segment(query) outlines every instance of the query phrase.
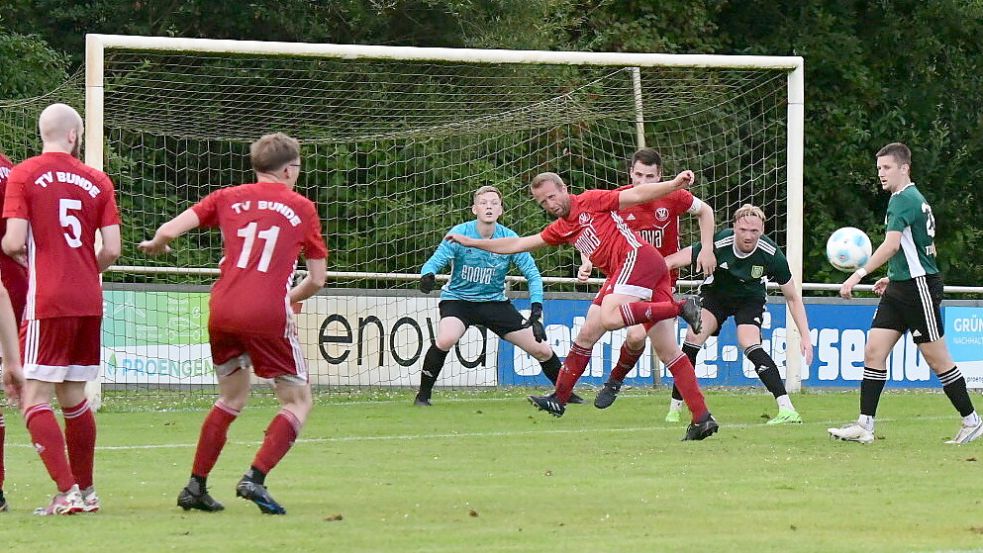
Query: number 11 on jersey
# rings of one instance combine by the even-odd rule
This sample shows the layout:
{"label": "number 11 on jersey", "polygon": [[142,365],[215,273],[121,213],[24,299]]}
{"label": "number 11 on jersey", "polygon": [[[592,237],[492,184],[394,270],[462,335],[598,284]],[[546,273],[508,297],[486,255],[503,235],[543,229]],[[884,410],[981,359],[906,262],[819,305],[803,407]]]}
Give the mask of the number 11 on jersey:
{"label": "number 11 on jersey", "polygon": [[258,225],[255,221],[237,230],[237,236],[244,239],[244,243],[239,257],[236,264],[238,268],[246,269],[255,241],[257,237],[265,242],[257,268],[261,272],[267,272],[269,268],[271,260],[278,236],[280,232],[280,227],[275,225],[265,230],[257,232]]}

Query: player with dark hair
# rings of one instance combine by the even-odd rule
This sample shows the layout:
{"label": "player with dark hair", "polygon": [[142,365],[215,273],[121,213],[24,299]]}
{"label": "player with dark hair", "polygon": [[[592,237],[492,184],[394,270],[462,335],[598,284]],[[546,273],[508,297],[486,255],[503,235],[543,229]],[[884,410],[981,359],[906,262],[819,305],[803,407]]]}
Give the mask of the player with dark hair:
{"label": "player with dark hair", "polygon": [[[587,316],[598,318],[605,330],[614,330],[638,324],[651,323],[680,316],[698,328],[700,305],[696,297],[677,302],[672,296],[668,269],[660,254],[631,231],[618,214],[619,210],[644,203],[690,185],[695,177],[691,171],[683,171],[671,181],[646,183],[626,190],[591,190],[578,195],[570,194],[561,177],[554,173],[542,173],[533,178],[529,188],[537,204],[556,219],[539,234],[521,237],[478,240],[459,235],[449,235],[446,239],[468,246],[504,254],[530,251],[549,245],[572,244],[610,279],[601,292],[603,300],[589,308]],[[557,381],[555,396],[530,396],[530,401],[538,408],[558,417],[563,415],[573,387],[586,368],[595,341],[585,341],[578,336],[565,360]],[[718,426],[707,408],[692,366],[683,354],[668,367],[676,378],[693,414],[693,420],[683,439],[702,440],[718,430]]]}
{"label": "player with dark hair", "polygon": [[[17,165],[8,176],[3,213],[8,225],[1,245],[5,254],[26,261],[30,278],[20,335],[25,382],[19,399],[30,437],[58,491],[48,506],[34,511],[40,515],[57,515],[97,511],[101,506],[92,481],[97,423],[85,395],[86,382],[98,379],[101,359],[101,329],[103,302],[100,274],[118,258],[121,249],[120,224],[113,184],[106,174],[83,164],[78,158],[83,136],[83,122],[76,110],[64,104],[49,105],[38,118],[44,152]],[[53,393],[57,396],[66,423],[63,435],[50,404]],[[103,239],[100,248],[95,247],[97,231]]]}
{"label": "player with dark hair", "polygon": [[[220,276],[213,287],[209,304],[209,340],[219,388],[219,398],[203,422],[189,482],[180,493],[176,504],[186,510],[221,511],[224,507],[207,493],[207,479],[226,442],[228,428],[245,406],[250,392],[250,367],[257,376],[274,380],[276,395],[282,407],[266,429],[265,437],[249,469],[236,486],[236,495],[255,503],[264,514],[286,514],[285,510],[269,493],[264,483],[267,475],[291,449],[313,405],[306,364],[291,306],[316,294],[325,284],[327,251],[314,203],[293,190],[301,169],[299,142],[285,134],[267,134],[251,145],[250,158],[258,182],[219,189],[159,228],[153,239],[140,243],[139,249],[151,255],[166,253],[172,240],[197,227],[219,227],[223,237],[223,255],[220,265]],[[300,253],[306,258],[307,276],[293,288],[288,287]]]}
{"label": "player with dark hair", "polygon": [[[415,399],[415,406],[429,406],[432,390],[450,349],[458,342],[470,325],[482,325],[539,360],[544,375],[555,384],[562,363],[547,342],[542,320],[543,284],[539,270],[529,253],[503,255],[477,250],[443,240],[435,252],[421,269],[420,290],[428,294],[434,287],[436,273],[450,263],[453,269],[449,282],[441,289],[440,314],[436,339],[425,355],[419,391]],[[514,231],[496,222],[505,210],[501,193],[495,186],[483,186],[474,193],[472,210],[477,219],[453,227],[448,234],[460,234],[476,239],[491,239],[517,236]],[[517,266],[527,279],[531,305],[529,317],[526,321],[504,294],[506,275],[511,265]],[[583,403],[579,396],[571,395],[570,403]]]}
{"label": "player with dark hair", "polygon": [[[664,257],[679,251],[679,219],[682,214],[688,213],[698,218],[701,241],[704,245],[712,245],[714,230],[714,215],[711,207],[697,198],[688,190],[677,190],[663,197],[619,211],[619,216],[631,230],[636,231]],[[657,356],[664,364],[669,365],[683,353],[677,342],[675,319],[665,319],[654,324],[648,323],[630,327],[618,359],[602,389],[598,393],[594,402],[596,408],[605,409],[615,401],[625,378],[644,352],[646,336],[650,338]],[[629,168],[631,184],[618,189],[623,190],[645,183],[662,181],[662,157],[655,149],[641,148],[633,154]],[[598,340],[605,331],[597,318],[588,318],[579,333],[579,339],[585,341]],[[709,275],[715,268],[715,259],[712,247],[706,247],[698,256],[697,269]],[[578,279],[587,280],[593,267],[588,259],[584,259],[578,274]],[[670,273],[670,287],[674,287],[679,271],[672,269]],[[595,305],[600,306],[603,296],[600,292],[594,300]],[[603,290],[611,283],[604,283]]]}
{"label": "player with dark hair", "polygon": [[865,348],[865,365],[860,391],[860,415],[857,421],[840,428],[828,428],[829,435],[840,440],[873,443],[876,408],[887,379],[887,357],[904,333],[910,331],[920,353],[942,383],[944,393],[962,417],[962,424],[948,444],[964,444],[976,440],[983,432],[983,421],[976,411],[967,390],[966,381],[953,360],[943,337],[944,326],[940,308],[944,290],[943,281],[937,264],[935,242],[936,224],[930,205],[911,179],[911,150],[903,143],[890,143],[876,153],[876,165],[882,189],[891,194],[887,209],[885,239],[864,265],[842,284],[839,294],[846,299],[852,298],[852,289],[869,273],[888,263],[887,275],[875,283],[874,292],[881,297],[870,328]]}

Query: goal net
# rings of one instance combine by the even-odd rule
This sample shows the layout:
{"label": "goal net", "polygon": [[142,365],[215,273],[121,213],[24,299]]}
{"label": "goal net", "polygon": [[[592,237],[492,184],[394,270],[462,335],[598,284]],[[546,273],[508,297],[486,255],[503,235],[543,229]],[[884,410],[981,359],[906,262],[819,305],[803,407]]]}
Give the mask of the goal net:
{"label": "goal net", "polygon": [[[493,184],[503,191],[506,210],[500,221],[522,235],[537,232],[549,221],[529,198],[527,184],[534,173],[557,171],[575,192],[627,184],[627,160],[642,141],[662,152],[665,176],[690,168],[699,176],[693,192],[714,206],[720,223],[745,201],[762,206],[770,216],[768,232],[794,254],[798,229],[788,227],[789,197],[789,73],[796,59],[765,58],[765,67],[726,67],[718,57],[699,57],[691,67],[672,56],[424,49],[90,36],[87,60],[87,162],[104,164],[117,186],[126,246],[116,269],[107,275],[107,361],[103,384],[122,388],[183,389],[213,385],[207,346],[207,287],[216,276],[222,241],[217,231],[194,231],[176,242],[173,256],[145,258],[132,245],[216,188],[254,181],[248,158],[249,144],[263,134],[281,130],[302,142],[303,173],[296,187],[319,207],[329,250],[329,282],[322,294],[305,302],[298,323],[315,386],[414,386],[438,322],[437,291],[426,297],[417,291],[418,272],[450,227],[472,219],[472,193],[482,185]],[[438,385],[483,386],[511,384],[502,365],[512,363],[511,374],[536,374],[539,365],[482,329],[471,328],[449,357]],[[574,250],[565,247],[533,254],[551,292],[584,292],[571,283],[579,261]],[[559,356],[567,354],[577,321],[549,335]],[[695,223],[685,220],[683,243],[696,239]],[[525,283],[517,278],[509,285],[521,298]]]}

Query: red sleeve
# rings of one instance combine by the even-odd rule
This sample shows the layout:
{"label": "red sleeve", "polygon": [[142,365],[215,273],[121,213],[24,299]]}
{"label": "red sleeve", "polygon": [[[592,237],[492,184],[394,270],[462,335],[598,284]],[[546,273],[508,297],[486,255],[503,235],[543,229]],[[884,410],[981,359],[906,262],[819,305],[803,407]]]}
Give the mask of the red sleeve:
{"label": "red sleeve", "polygon": [[556,220],[551,223],[540,233],[540,236],[547,244],[555,246],[567,243],[566,234],[563,228],[564,224],[564,220]]}
{"label": "red sleeve", "polygon": [[309,260],[316,259],[326,259],[328,252],[323,238],[321,223],[312,203],[311,206],[307,232],[305,236],[303,249],[305,259]]}
{"label": "red sleeve", "polygon": [[102,187],[103,193],[108,194],[108,198],[104,205],[100,219],[99,228],[120,224],[120,218],[113,184],[109,177],[105,175],[104,183]]}
{"label": "red sleeve", "polygon": [[10,174],[6,186],[2,217],[5,218],[13,218],[28,219],[29,215],[28,207],[25,200],[24,195],[25,182],[22,175],[27,173],[23,170],[18,170],[19,166],[13,169]]}
{"label": "red sleeve", "polygon": [[687,213],[687,212],[693,204],[694,198],[693,194],[687,190],[677,190],[670,195],[670,199],[672,203],[675,214],[677,216]]}
{"label": "red sleeve", "polygon": [[595,212],[616,211],[620,208],[620,190],[591,190],[578,195],[581,201],[585,211]]}
{"label": "red sleeve", "polygon": [[218,203],[221,195],[224,189],[220,189],[206,196],[191,208],[199,218],[199,227],[216,227],[219,225],[218,216]]}

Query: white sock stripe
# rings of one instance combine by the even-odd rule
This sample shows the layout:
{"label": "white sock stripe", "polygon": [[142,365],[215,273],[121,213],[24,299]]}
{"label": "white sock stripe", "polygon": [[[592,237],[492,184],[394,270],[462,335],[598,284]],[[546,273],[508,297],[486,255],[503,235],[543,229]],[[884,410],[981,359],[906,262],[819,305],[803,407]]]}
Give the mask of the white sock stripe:
{"label": "white sock stripe", "polygon": [[218,400],[214,403],[214,407],[219,409],[229,414],[234,416],[238,416],[240,412],[231,408],[224,404],[221,400]]}
{"label": "white sock stripe", "polygon": [[630,309],[628,304],[625,304],[620,307],[620,310],[626,326],[632,326],[636,324],[632,313]]}
{"label": "white sock stripe", "polygon": [[68,419],[73,419],[78,417],[82,415],[89,410],[89,404],[87,400],[83,400],[82,404],[77,408],[73,410],[62,409],[63,418]]}
{"label": "white sock stripe", "polygon": [[761,350],[762,348],[760,344],[750,346],[744,350],[744,355],[748,355],[756,350]]}
{"label": "white sock stripe", "polygon": [[670,362],[666,363],[666,367],[668,368],[673,366],[682,358],[688,357],[683,353],[681,353],[681,354],[671,360]]}
{"label": "white sock stripe", "polygon": [[5,426],[5,419],[3,415],[1,413],[0,416],[0,428],[6,427]]}
{"label": "white sock stripe", "polygon": [[888,377],[887,370],[879,370],[867,368],[865,367],[863,374],[863,379],[870,380],[882,381],[886,381]]}
{"label": "white sock stripe", "polygon": [[964,377],[963,376],[958,368],[959,367],[955,367],[948,372],[938,375],[938,377],[943,386],[946,386]]}

